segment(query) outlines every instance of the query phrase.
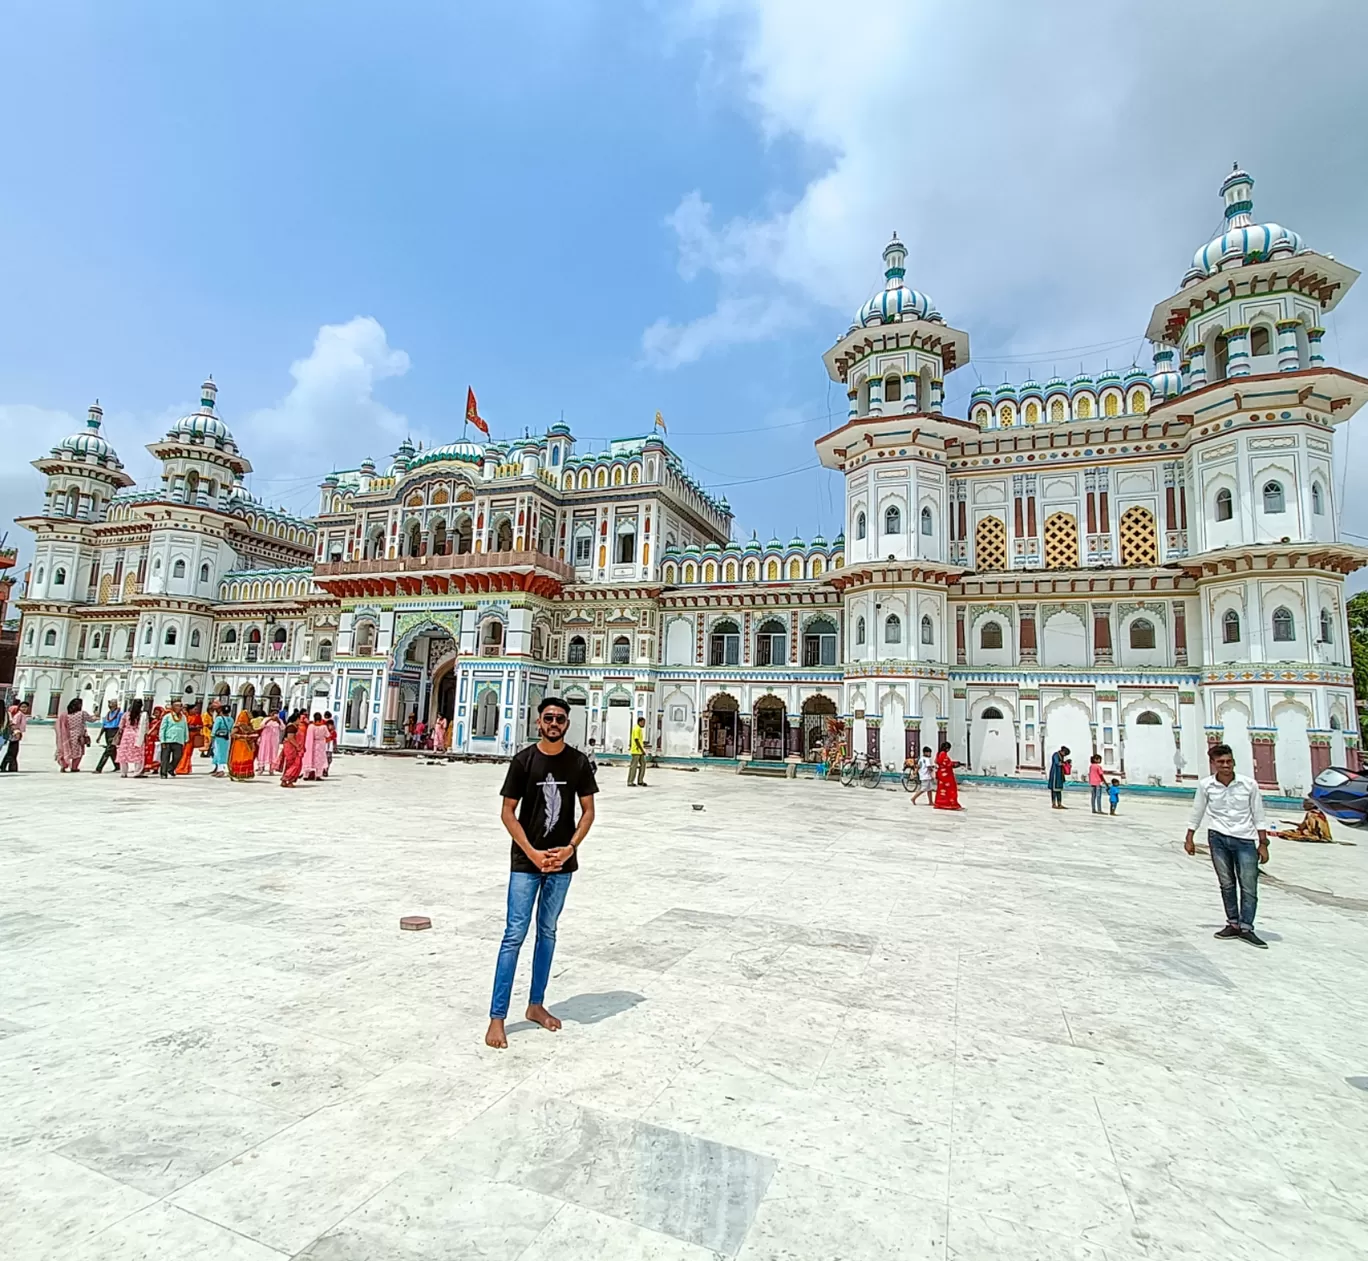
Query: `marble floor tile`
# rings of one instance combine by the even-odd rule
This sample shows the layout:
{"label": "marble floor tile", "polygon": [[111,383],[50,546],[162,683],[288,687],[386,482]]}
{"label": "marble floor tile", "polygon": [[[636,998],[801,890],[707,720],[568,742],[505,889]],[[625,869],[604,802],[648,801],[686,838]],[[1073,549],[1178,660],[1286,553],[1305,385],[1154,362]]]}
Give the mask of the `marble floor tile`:
{"label": "marble floor tile", "polygon": [[546,1227],[518,1257],[518,1261],[603,1261],[607,1258],[629,1258],[633,1261],[723,1261],[724,1254],[572,1204],[564,1204]]}
{"label": "marble floor tile", "polygon": [[511,1182],[710,1250],[731,1254],[739,1247],[774,1172],[774,1161],[764,1155],[652,1124],[646,1124],[575,1106],[560,1099],[515,1094],[486,1112],[428,1159],[433,1165],[449,1160],[501,1182]]}
{"label": "marble floor tile", "polygon": [[455,1077],[424,1066],[403,1064],[253,1147],[177,1191],[169,1202],[284,1251],[294,1253],[358,1206],[487,1107],[502,1091],[474,1092]]}
{"label": "marble floor tile", "polygon": [[117,1221],[155,1202],[152,1196],[49,1152],[22,1151],[0,1155],[0,1255],[20,1261],[57,1261]]}
{"label": "marble floor tile", "polygon": [[944,1200],[924,1200],[890,1188],[874,1186],[818,1170],[787,1164],[780,1166],[756,1214],[755,1220],[736,1261],[794,1261],[798,1258],[839,1258],[843,1261],[944,1261],[947,1209]]}
{"label": "marble floor tile", "polygon": [[158,1202],[119,1220],[64,1254],[66,1261],[201,1261],[205,1257],[220,1261],[280,1261],[288,1255],[164,1202]]}

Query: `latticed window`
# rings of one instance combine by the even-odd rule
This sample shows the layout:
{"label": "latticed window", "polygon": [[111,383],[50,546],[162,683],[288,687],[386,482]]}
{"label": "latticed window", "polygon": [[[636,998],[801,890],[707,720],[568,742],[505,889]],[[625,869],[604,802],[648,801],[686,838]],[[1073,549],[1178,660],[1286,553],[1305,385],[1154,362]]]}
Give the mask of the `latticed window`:
{"label": "latticed window", "polygon": [[1005,522],[998,516],[989,516],[981,519],[975,529],[975,566],[979,571],[1005,569],[1007,565],[1007,539]]}
{"label": "latticed window", "polygon": [[1104,404],[1104,415],[1108,417],[1113,417],[1118,415],[1120,410],[1120,400],[1118,395],[1114,394],[1109,394],[1105,397]]}
{"label": "latticed window", "polygon": [[1004,645],[1003,628],[1001,622],[994,620],[983,622],[980,628],[980,647],[984,649],[1001,649]]}
{"label": "latticed window", "polygon": [[1292,613],[1286,607],[1279,607],[1272,615],[1273,636],[1274,642],[1295,642],[1295,626]]}
{"label": "latticed window", "polygon": [[1158,552],[1156,522],[1152,513],[1143,506],[1135,505],[1125,511],[1120,518],[1120,560],[1122,566],[1154,566],[1158,564]]}
{"label": "latticed window", "polygon": [[1153,649],[1156,643],[1155,628],[1153,623],[1144,618],[1137,618],[1129,626],[1129,639],[1130,647],[1134,649]]}
{"label": "latticed window", "polygon": [[1228,644],[1240,642],[1241,637],[1240,616],[1235,610],[1229,610],[1222,616],[1222,641]]}
{"label": "latticed window", "polygon": [[1078,401],[1076,405],[1076,415],[1080,418],[1090,418],[1092,414],[1092,407],[1090,398],[1086,396],[1082,396]]}
{"label": "latticed window", "polygon": [[573,665],[580,665],[585,664],[587,657],[587,643],[583,637],[577,635],[570,639],[567,652],[567,663]]}
{"label": "latticed window", "polygon": [[1062,569],[1075,568],[1079,563],[1079,539],[1076,519],[1070,514],[1058,511],[1045,520],[1045,567],[1049,569]]}
{"label": "latticed window", "polygon": [[1063,399],[1055,398],[1052,402],[1050,408],[1050,420],[1053,422],[1059,422],[1065,420],[1065,411]]}

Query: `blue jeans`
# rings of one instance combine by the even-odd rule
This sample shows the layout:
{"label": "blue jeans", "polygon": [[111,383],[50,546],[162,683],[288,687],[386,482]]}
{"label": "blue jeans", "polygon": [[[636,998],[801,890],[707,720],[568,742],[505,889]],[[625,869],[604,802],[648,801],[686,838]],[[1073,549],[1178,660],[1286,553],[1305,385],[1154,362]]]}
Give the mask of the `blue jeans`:
{"label": "blue jeans", "polygon": [[528,873],[511,871],[508,891],[506,927],[498,955],[490,1013],[491,1019],[505,1019],[508,1013],[520,950],[530,925],[534,903],[537,903],[537,927],[532,968],[530,1003],[537,1006],[543,1003],[555,947],[557,926],[573,873]]}
{"label": "blue jeans", "polygon": [[1252,930],[1257,906],[1257,886],[1259,867],[1256,840],[1233,837],[1209,829],[1208,843],[1214,868],[1216,872],[1228,923]]}
{"label": "blue jeans", "polygon": [[1096,813],[1103,813],[1104,798],[1106,789],[1104,785],[1091,785],[1091,795],[1092,811]]}

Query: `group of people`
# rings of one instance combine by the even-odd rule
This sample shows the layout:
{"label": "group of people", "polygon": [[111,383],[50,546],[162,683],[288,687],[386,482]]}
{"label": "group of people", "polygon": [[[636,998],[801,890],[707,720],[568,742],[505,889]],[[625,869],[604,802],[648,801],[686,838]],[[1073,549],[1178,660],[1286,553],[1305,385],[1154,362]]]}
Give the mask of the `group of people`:
{"label": "group of people", "polygon": [[[1091,755],[1088,773],[1092,814],[1103,814],[1104,800],[1109,808],[1105,813],[1115,816],[1120,799],[1120,780],[1114,776],[1108,784],[1101,754],[1095,753]],[[1068,809],[1063,803],[1063,794],[1068,776],[1072,774],[1071,749],[1067,746],[1061,746],[1051,757],[1047,779],[1052,809]]]}
{"label": "group of people", "polygon": [[[93,772],[99,774],[110,764],[125,778],[148,778],[154,770],[162,780],[190,774],[196,752],[211,762],[211,776],[243,782],[262,775],[279,775],[282,788],[327,778],[337,743],[336,726],[330,711],[310,713],[303,709],[271,713],[242,710],[234,718],[228,705],[212,700],[204,711],[186,708],[181,698],[173,698],[167,706],[147,706],[141,698],[134,698],[125,709],[112,699],[98,722],[103,748]],[[55,720],[55,758],[62,773],[77,773],[92,742],[82,698],[73,698]],[[29,720],[29,704],[16,701],[3,710],[0,733],[5,745],[0,770],[18,771],[18,754]]]}
{"label": "group of people", "polygon": [[[951,757],[951,741],[942,741],[934,758],[930,746],[924,746],[915,764],[919,783],[912,793],[913,803],[925,795],[929,806],[938,809],[956,811],[964,811],[958,797],[958,783],[954,771],[965,764]],[[905,768],[912,768],[914,764],[910,756],[905,762]]]}
{"label": "group of people", "polygon": [[403,725],[403,735],[404,747],[408,749],[440,751],[446,751],[449,729],[448,719],[439,714],[430,727],[414,711]]}

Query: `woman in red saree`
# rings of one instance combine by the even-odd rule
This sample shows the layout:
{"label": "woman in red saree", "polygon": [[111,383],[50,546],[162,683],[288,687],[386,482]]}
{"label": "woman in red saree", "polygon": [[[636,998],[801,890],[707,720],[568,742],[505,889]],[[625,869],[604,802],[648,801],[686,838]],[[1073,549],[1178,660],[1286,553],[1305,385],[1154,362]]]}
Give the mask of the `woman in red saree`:
{"label": "woman in red saree", "polygon": [[155,769],[158,764],[157,759],[157,750],[161,721],[166,709],[161,706],[155,706],[152,711],[150,720],[147,726],[144,749],[144,766]]}
{"label": "woman in red saree", "polygon": [[200,708],[197,706],[186,710],[187,730],[189,737],[185,744],[180,758],[174,772],[177,776],[191,774],[194,752],[203,745],[203,716]]}
{"label": "woman in red saree", "polygon": [[285,736],[281,749],[281,775],[280,786],[286,788],[295,786],[303,767],[303,740],[299,732],[298,723],[287,724]]}
{"label": "woman in red saree", "polygon": [[964,810],[959,802],[957,781],[953,769],[964,764],[953,761],[950,756],[951,743],[944,740],[939,747],[939,751],[935,760],[936,784],[934,805],[936,809],[947,810]]}
{"label": "woman in red saree", "polygon": [[229,748],[228,771],[230,779],[237,781],[245,781],[254,778],[256,752],[258,733],[254,730],[250,713],[244,710],[240,712],[231,733]]}

